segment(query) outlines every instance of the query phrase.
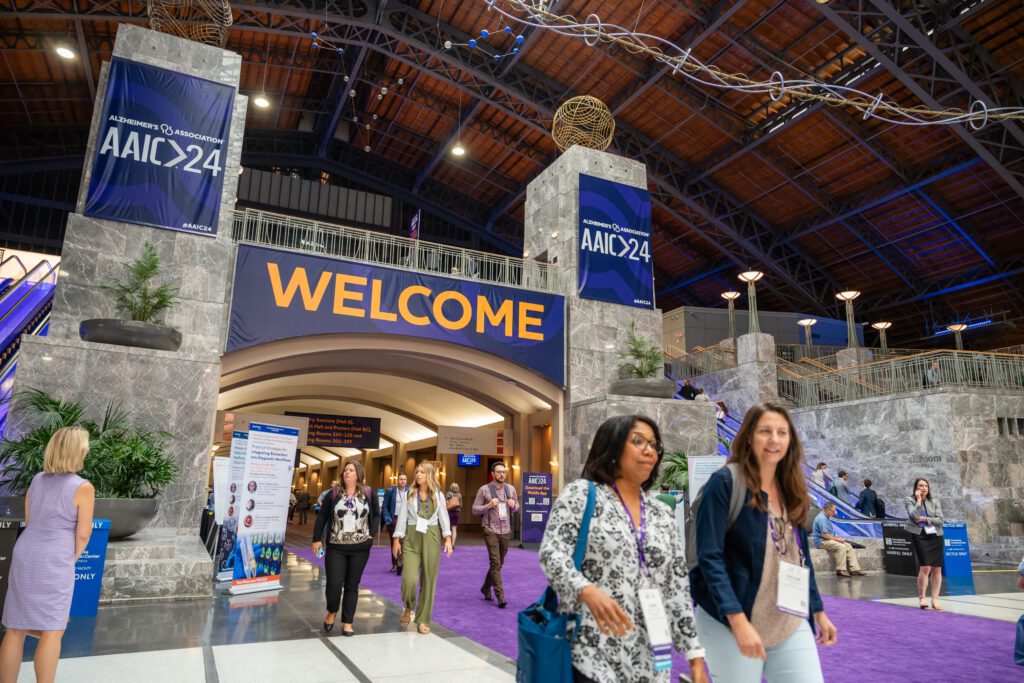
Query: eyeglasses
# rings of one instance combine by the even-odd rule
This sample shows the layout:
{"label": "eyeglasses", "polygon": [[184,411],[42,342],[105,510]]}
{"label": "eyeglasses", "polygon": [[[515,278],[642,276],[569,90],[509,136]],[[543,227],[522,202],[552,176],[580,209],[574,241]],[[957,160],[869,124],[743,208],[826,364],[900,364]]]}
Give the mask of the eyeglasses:
{"label": "eyeglasses", "polygon": [[630,442],[633,446],[642,450],[649,446],[654,452],[660,456],[664,453],[663,445],[657,441],[649,440],[640,434],[634,432],[630,437]]}

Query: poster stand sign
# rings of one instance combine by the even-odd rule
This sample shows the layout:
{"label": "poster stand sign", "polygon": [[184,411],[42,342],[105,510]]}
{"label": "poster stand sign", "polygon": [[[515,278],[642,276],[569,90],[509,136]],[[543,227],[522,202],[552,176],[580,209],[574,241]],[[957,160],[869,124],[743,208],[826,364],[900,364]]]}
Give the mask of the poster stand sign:
{"label": "poster stand sign", "polygon": [[280,579],[284,558],[284,545],[290,489],[294,471],[294,457],[299,435],[299,429],[257,423],[250,423],[242,485],[238,487],[240,504],[234,568],[230,593],[238,594],[281,589]]}
{"label": "poster stand sign", "polygon": [[76,562],[74,590],[70,610],[70,617],[95,617],[98,609],[111,522],[104,519],[94,519],[92,532],[86,548]]}
{"label": "poster stand sign", "polygon": [[966,577],[973,576],[971,564],[967,524],[962,522],[945,522],[943,526],[943,540],[944,558],[943,575],[947,577]]}
{"label": "poster stand sign", "polygon": [[883,562],[886,573],[890,574],[908,576],[916,576],[918,572],[918,565],[913,549],[911,535],[904,527],[905,522],[882,522],[883,542]]}
{"label": "poster stand sign", "polygon": [[[230,581],[234,573],[237,533],[241,500],[242,479],[245,473],[246,455],[248,444],[248,433],[243,431],[233,431],[232,435],[228,473],[228,483],[223,517],[217,517],[220,525],[215,560],[215,581]],[[216,504],[216,481],[215,483],[215,506]]]}
{"label": "poster stand sign", "polygon": [[713,473],[725,465],[727,459],[726,456],[716,455],[709,456],[687,456],[687,467],[690,499],[692,500],[710,478]]}
{"label": "poster stand sign", "polygon": [[525,473],[523,477],[521,547],[533,549],[538,548],[542,540],[551,509],[552,487],[552,475],[547,473]]}
{"label": "poster stand sign", "polygon": [[17,518],[5,518],[0,521],[0,614],[2,614],[6,596],[13,551],[23,519]]}

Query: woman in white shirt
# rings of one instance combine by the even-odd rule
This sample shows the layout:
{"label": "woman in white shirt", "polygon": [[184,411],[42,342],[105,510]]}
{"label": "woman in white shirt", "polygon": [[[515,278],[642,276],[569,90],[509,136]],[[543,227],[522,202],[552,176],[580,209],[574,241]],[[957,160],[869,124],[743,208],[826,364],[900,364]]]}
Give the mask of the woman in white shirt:
{"label": "woman in white shirt", "polygon": [[[608,419],[596,432],[584,469],[583,478],[568,485],[555,502],[540,549],[540,563],[565,612],[578,613],[581,622],[571,646],[575,682],[671,681],[671,650],[673,645],[689,659],[694,683],[708,681],[703,662],[704,652],[697,638],[684,553],[672,511],[648,493],[658,476],[658,467],[663,451],[656,423],[644,416],[619,416]],[[596,485],[596,497],[582,570],[576,570],[573,556],[591,481]],[[668,623],[664,630],[657,629],[658,615]]]}
{"label": "woman in white shirt", "polygon": [[[429,463],[422,463],[416,466],[413,485],[407,497],[401,499],[393,541],[392,553],[396,558],[401,547],[404,560],[402,579],[402,594],[404,610],[400,621],[403,627],[408,626],[415,610],[415,619],[419,633],[426,634],[430,632],[430,625],[436,586],[442,537],[445,553],[449,558],[453,550],[450,523],[444,495],[439,486],[433,465]],[[420,579],[419,592],[417,599],[417,583]]]}

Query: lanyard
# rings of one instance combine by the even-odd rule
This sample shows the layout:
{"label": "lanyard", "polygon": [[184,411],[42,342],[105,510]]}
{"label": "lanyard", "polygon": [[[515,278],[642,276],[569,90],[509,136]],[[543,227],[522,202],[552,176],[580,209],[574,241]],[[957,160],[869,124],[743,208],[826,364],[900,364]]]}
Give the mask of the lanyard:
{"label": "lanyard", "polygon": [[[769,510],[768,517],[772,537],[775,548],[781,557],[784,554],[780,547],[779,543],[782,539],[776,530],[771,512]],[[800,560],[800,565],[803,566],[805,561],[804,552],[800,536],[796,528],[794,526],[793,531],[795,541],[798,548]],[[783,537],[786,530],[784,526],[782,531]]]}
{"label": "lanyard", "polygon": [[616,485],[612,483],[611,487],[615,493],[623,507],[626,517],[630,524],[631,530],[637,543],[639,565],[649,577],[650,573],[647,567],[644,550],[646,545],[646,511],[642,493],[639,498],[640,504],[640,527],[638,532],[629,509]]}

